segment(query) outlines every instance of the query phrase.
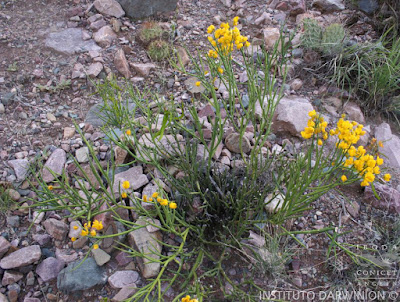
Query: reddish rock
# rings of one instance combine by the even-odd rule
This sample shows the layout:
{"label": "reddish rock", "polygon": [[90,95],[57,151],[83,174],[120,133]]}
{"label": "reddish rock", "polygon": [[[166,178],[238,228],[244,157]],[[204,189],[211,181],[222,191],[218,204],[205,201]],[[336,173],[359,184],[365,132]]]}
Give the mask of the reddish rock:
{"label": "reddish rock", "polygon": [[17,282],[23,278],[23,274],[18,272],[12,271],[5,271],[2,281],[2,285],[5,286],[16,283]]}
{"label": "reddish rock", "polygon": [[0,258],[6,253],[7,253],[9,249],[11,246],[11,244],[2,236],[0,236]]}
{"label": "reddish rock", "polygon": [[48,219],[42,223],[48,233],[54,238],[61,241],[65,239],[68,232],[68,225],[61,221],[53,218],[49,218],[51,219]]}
{"label": "reddish rock", "polygon": [[400,214],[400,192],[395,189],[388,186],[389,185],[383,185],[375,182],[375,188],[376,192],[380,198],[380,201],[376,198],[370,186],[366,187],[364,193],[364,200],[369,203],[374,207],[379,208],[377,209],[387,210],[391,213],[395,213]]}
{"label": "reddish rock", "polygon": [[55,178],[50,171],[51,171],[57,175],[60,175],[63,171],[66,160],[66,152],[62,149],[56,149],[50,156],[46,162],[43,168],[42,173],[43,180],[46,182],[50,182],[54,180]]}
{"label": "reddish rock", "polygon": [[39,260],[42,254],[41,255],[41,250],[39,246],[37,245],[33,245],[18,250],[14,252],[3,258],[0,262],[0,267],[3,269],[12,269],[21,267],[26,266],[35,262]]}
{"label": "reddish rock", "polygon": [[108,24],[97,31],[93,36],[94,39],[100,46],[105,47],[109,47],[116,38],[117,40],[117,36],[113,30]]}
{"label": "reddish rock", "polygon": [[129,286],[130,284],[134,284],[138,279],[139,277],[139,273],[135,271],[129,270],[125,270],[123,271],[118,271],[109,277],[108,281],[111,287],[116,288],[121,288]]}

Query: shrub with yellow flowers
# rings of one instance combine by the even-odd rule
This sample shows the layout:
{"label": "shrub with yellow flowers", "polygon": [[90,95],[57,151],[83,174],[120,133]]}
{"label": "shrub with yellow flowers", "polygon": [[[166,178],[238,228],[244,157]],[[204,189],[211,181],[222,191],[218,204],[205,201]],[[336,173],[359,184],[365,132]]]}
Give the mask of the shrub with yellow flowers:
{"label": "shrub with yellow flowers", "polygon": [[[356,146],[362,136],[366,133],[363,129],[363,125],[353,121],[345,120],[345,115],[342,116],[337,123],[337,126],[329,131],[329,135],[326,129],[328,125],[321,115],[317,114],[315,110],[309,112],[310,118],[305,129],[300,133],[304,139],[309,139],[316,140],[318,145],[322,147],[322,140],[327,140],[329,136],[333,137],[337,140],[336,147],[338,151],[336,161],[338,168],[352,173],[343,174],[340,178],[343,183],[349,183],[361,179],[361,186],[370,186],[375,180],[376,176],[381,173],[380,166],[382,166],[384,161],[377,152],[374,155],[368,154],[366,149],[361,145],[357,147]],[[389,181],[391,177],[390,174],[386,174],[382,177],[385,181]],[[383,146],[381,142],[378,143]]]}

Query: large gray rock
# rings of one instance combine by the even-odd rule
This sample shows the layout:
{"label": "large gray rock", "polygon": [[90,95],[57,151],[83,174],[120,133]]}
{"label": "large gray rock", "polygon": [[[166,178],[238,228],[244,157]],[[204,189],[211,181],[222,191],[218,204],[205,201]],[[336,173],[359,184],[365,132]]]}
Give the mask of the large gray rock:
{"label": "large gray rock", "polygon": [[71,54],[90,51],[93,50],[98,50],[102,49],[92,40],[83,40],[82,36],[83,34],[83,30],[79,28],[69,28],[62,31],[49,34],[45,41],[45,46],[63,54]]}
{"label": "large gray rock", "polygon": [[178,0],[149,0],[145,1],[141,0],[118,0],[128,16],[135,19],[139,19],[151,16],[160,13],[172,11],[176,9]]}
{"label": "large gray rock", "polygon": [[88,257],[82,264],[82,260],[78,260],[70,264],[58,274],[57,281],[57,285],[58,289],[66,293],[90,289],[91,288],[97,285],[104,285],[107,281],[107,275],[104,269],[98,266],[93,258]]}
{"label": "large gray rock", "polygon": [[50,156],[46,162],[43,168],[42,175],[44,181],[46,182],[50,182],[54,180],[55,178],[50,171],[51,171],[56,174],[59,175],[61,174],[64,168],[64,166],[66,162],[66,152],[62,149],[56,149]]}
{"label": "large gray rock", "polygon": [[33,245],[31,246],[25,247],[14,252],[3,258],[0,262],[0,267],[3,269],[12,269],[21,267],[26,266],[35,262],[39,260],[42,254],[41,255],[41,250],[39,246],[37,245]]}
{"label": "large gray rock", "polygon": [[[113,114],[112,112],[105,109],[103,104],[105,103],[101,102],[97,104],[92,106],[89,110],[85,118],[85,123],[91,124],[92,125],[96,127],[101,127],[105,125],[106,123],[107,117]],[[136,106],[133,102],[129,102],[127,105],[127,110],[129,110],[133,115]],[[125,107],[124,109],[126,109],[126,105],[125,101],[121,104]]]}
{"label": "large gray rock", "polygon": [[276,109],[273,120],[272,131],[280,133],[290,133],[291,135],[301,137],[300,131],[301,133],[307,125],[307,122],[309,119],[308,113],[313,110],[311,103],[307,99],[296,97],[283,97],[280,101]]}
{"label": "large gray rock", "polygon": [[375,136],[377,140],[383,142],[383,148],[379,148],[379,151],[385,156],[384,159],[385,163],[390,167],[400,169],[400,138],[393,134],[392,134],[391,130],[390,125],[386,123],[382,123],[382,124],[378,126],[375,130]]}
{"label": "large gray rock", "polygon": [[328,13],[336,11],[340,11],[345,9],[345,6],[342,0],[314,0],[313,5],[314,6],[321,10],[322,12],[326,12]]}
{"label": "large gray rock", "polygon": [[378,1],[376,0],[360,0],[358,1],[359,9],[367,14],[373,14],[379,7]]}
{"label": "large gray rock", "polygon": [[95,6],[96,10],[103,14],[119,18],[125,15],[125,13],[120,4],[115,0],[96,0],[94,3],[94,8]]}

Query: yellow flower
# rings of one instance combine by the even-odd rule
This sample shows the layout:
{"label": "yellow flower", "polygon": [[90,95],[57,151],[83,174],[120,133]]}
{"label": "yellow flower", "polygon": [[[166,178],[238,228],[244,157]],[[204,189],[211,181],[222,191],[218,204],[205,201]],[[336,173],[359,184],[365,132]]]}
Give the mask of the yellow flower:
{"label": "yellow flower", "polygon": [[379,147],[383,148],[384,147],[382,142],[380,141],[379,140],[378,145]]}
{"label": "yellow flower", "polygon": [[97,234],[95,230],[91,230],[90,235],[92,236],[96,236],[96,234]]}
{"label": "yellow flower", "polygon": [[150,202],[154,201],[152,200],[154,199],[150,197],[148,200]]}
{"label": "yellow flower", "polygon": [[177,208],[177,204],[175,202],[171,202],[169,205],[170,208],[172,209],[176,209]]}
{"label": "yellow flower", "polygon": [[190,302],[190,297],[188,294],[187,296],[181,299],[181,302]]}
{"label": "yellow flower", "polygon": [[316,115],[316,111],[314,110],[311,111],[307,114],[311,117],[315,117]]}
{"label": "yellow flower", "polygon": [[152,195],[153,198],[157,198],[159,194],[157,193],[159,192],[154,192]]}
{"label": "yellow flower", "polygon": [[72,237],[71,240],[72,242],[76,241],[76,237]]}
{"label": "yellow flower", "polygon": [[237,16],[236,15],[233,19],[233,24],[234,26],[238,25],[239,17]]}
{"label": "yellow flower", "polygon": [[383,178],[384,178],[384,180],[388,182],[389,180],[390,182],[391,176],[390,174],[385,174]]}
{"label": "yellow flower", "polygon": [[122,192],[121,195],[122,198],[127,198],[127,193],[126,192]]}
{"label": "yellow flower", "polygon": [[99,245],[98,244],[94,244],[93,247],[93,249],[98,249],[99,247]]}
{"label": "yellow flower", "polygon": [[145,195],[147,194],[143,195],[142,199],[143,199],[144,202],[147,202],[147,195]]}
{"label": "yellow flower", "polygon": [[370,172],[367,172],[364,177],[364,181],[371,182],[373,182],[375,178],[374,174]]}
{"label": "yellow flower", "polygon": [[73,229],[76,230],[78,229],[78,226],[73,226]]}
{"label": "yellow flower", "polygon": [[220,67],[218,67],[218,72],[221,74],[223,74],[224,70]]}
{"label": "yellow flower", "polygon": [[348,181],[347,180],[347,179],[346,175],[342,175],[341,178],[342,182]]}
{"label": "yellow flower", "polygon": [[129,189],[130,188],[130,184],[129,181],[125,181],[122,183],[122,187],[125,189]]}
{"label": "yellow flower", "polygon": [[127,133],[125,134],[130,136],[131,134],[131,130],[128,129],[126,132]]}
{"label": "yellow flower", "polygon": [[319,138],[317,143],[320,147],[323,143],[321,139],[320,139]]}
{"label": "yellow flower", "polygon": [[377,165],[382,165],[384,161],[383,159],[378,156],[377,155],[376,163],[377,161]]}
{"label": "yellow flower", "polygon": [[250,42],[246,41],[245,43],[245,47],[249,47],[250,46]]}
{"label": "yellow flower", "polygon": [[102,230],[103,228],[103,226],[102,221],[94,220],[93,224],[93,228],[94,228],[98,230]]}
{"label": "yellow flower", "polygon": [[214,25],[210,25],[207,29],[207,33],[210,34],[214,32],[215,28],[215,26]]}
{"label": "yellow flower", "polygon": [[88,235],[88,231],[86,230],[82,230],[81,232],[81,236],[87,236]]}
{"label": "yellow flower", "polygon": [[198,87],[202,84],[200,83],[202,82],[198,81],[194,84]]}
{"label": "yellow flower", "polygon": [[160,203],[160,205],[165,206],[169,205],[168,204],[168,200],[167,199],[163,199]]}
{"label": "yellow flower", "polygon": [[54,188],[52,185],[49,185],[48,188],[48,190],[52,191]]}

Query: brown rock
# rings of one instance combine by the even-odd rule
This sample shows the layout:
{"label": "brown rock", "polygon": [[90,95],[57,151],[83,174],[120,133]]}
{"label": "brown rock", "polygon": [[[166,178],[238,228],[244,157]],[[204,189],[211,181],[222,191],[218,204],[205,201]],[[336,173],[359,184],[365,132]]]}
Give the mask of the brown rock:
{"label": "brown rock", "polygon": [[113,30],[109,25],[103,27],[93,35],[94,40],[101,46],[104,47],[109,47],[112,43],[117,37],[117,36]]}
{"label": "brown rock", "polygon": [[68,225],[61,221],[54,218],[50,218],[48,219],[42,223],[46,230],[48,234],[49,234],[54,238],[61,241],[65,239],[67,235],[68,231]]}
{"label": "brown rock", "polygon": [[103,14],[114,17],[119,18],[125,15],[125,12],[117,1],[113,0],[96,0],[93,4],[97,11],[98,11]]}
{"label": "brown rock", "polygon": [[114,59],[114,63],[118,71],[126,78],[130,78],[131,76],[131,72],[123,49],[119,49],[116,53]]}
{"label": "brown rock", "polygon": [[137,73],[141,76],[146,77],[149,75],[151,70],[156,68],[156,65],[151,63],[130,63],[131,66],[135,71]]}
{"label": "brown rock", "polygon": [[247,137],[243,136],[241,139],[241,147],[240,144],[240,134],[236,133],[232,133],[226,137],[225,142],[226,147],[232,152],[237,153],[241,153],[241,149],[244,153],[249,153],[251,150],[251,146],[249,141]]}

